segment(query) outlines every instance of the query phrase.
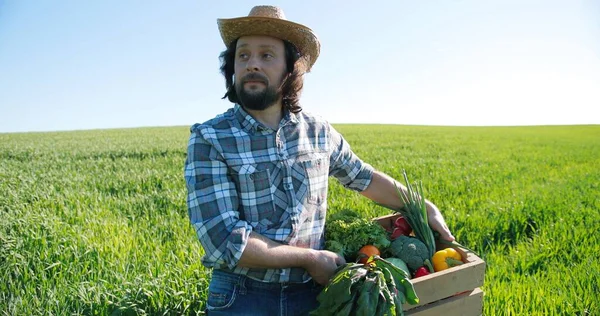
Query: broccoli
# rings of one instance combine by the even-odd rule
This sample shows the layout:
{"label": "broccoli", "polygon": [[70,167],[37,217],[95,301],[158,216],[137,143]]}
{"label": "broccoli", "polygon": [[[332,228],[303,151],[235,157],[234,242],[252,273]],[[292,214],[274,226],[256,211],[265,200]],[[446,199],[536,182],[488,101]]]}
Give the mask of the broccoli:
{"label": "broccoli", "polygon": [[413,237],[404,236],[400,236],[392,242],[389,250],[393,256],[399,258],[406,263],[409,268],[413,271],[425,265],[424,264],[425,260],[429,259],[429,251],[427,247],[423,242],[418,239]]}

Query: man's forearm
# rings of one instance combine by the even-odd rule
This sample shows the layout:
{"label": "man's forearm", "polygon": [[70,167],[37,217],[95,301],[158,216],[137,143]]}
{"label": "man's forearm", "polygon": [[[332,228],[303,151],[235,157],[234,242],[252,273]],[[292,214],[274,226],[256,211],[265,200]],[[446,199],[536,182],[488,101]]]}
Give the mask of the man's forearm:
{"label": "man's forearm", "polygon": [[361,194],[375,202],[395,208],[401,208],[404,204],[401,199],[396,190],[396,184],[400,190],[405,190],[404,186],[382,172],[376,171],[373,173],[373,177],[369,186]]}
{"label": "man's forearm", "polygon": [[275,269],[297,267],[305,268],[315,255],[312,249],[303,248],[280,244],[265,237],[257,233],[252,232],[249,237],[246,247],[237,265],[241,267],[254,268],[268,268]]}

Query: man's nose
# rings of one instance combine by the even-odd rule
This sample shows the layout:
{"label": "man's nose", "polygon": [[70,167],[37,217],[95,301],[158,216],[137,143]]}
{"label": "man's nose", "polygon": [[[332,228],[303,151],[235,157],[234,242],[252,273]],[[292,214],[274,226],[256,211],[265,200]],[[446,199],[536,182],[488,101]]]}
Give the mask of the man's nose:
{"label": "man's nose", "polygon": [[248,71],[259,71],[260,69],[260,62],[257,57],[253,56],[249,58],[246,66]]}

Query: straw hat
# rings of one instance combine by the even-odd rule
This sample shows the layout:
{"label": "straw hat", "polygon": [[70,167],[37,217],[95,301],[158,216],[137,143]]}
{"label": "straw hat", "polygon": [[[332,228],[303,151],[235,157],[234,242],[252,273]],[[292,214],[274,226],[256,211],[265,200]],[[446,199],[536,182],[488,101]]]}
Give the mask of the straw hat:
{"label": "straw hat", "polygon": [[255,35],[264,35],[274,37],[291,42],[300,51],[301,57],[299,61],[302,72],[309,72],[319,56],[320,50],[320,43],[315,33],[309,28],[303,25],[289,21],[285,17],[283,10],[275,6],[254,6],[247,17],[243,17],[217,20],[218,25],[224,44],[228,47],[234,41],[242,36]]}

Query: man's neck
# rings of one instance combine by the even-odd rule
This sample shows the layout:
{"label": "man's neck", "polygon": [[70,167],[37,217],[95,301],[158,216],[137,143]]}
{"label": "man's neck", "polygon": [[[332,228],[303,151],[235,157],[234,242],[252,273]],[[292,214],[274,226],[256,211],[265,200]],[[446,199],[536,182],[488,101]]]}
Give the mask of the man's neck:
{"label": "man's neck", "polygon": [[280,122],[283,116],[283,107],[280,101],[278,103],[271,105],[267,109],[258,111],[256,110],[252,110],[245,108],[246,111],[259,122],[272,129],[277,130]]}

